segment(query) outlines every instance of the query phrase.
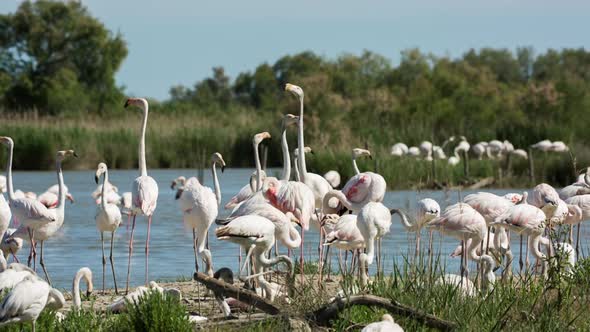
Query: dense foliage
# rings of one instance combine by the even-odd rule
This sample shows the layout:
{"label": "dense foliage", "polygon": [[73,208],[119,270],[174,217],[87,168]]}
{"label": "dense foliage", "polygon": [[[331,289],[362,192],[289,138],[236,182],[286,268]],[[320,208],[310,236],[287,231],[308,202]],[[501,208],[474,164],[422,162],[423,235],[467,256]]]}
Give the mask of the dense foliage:
{"label": "dense foliage", "polygon": [[42,114],[56,114],[66,112],[103,112],[123,98],[120,89],[115,86],[114,75],[128,52],[121,35],[114,35],[104,27],[102,23],[92,17],[81,3],[76,1],[59,2],[49,1],[24,1],[15,13],[0,15],[0,102],[8,109],[19,111],[35,109]]}

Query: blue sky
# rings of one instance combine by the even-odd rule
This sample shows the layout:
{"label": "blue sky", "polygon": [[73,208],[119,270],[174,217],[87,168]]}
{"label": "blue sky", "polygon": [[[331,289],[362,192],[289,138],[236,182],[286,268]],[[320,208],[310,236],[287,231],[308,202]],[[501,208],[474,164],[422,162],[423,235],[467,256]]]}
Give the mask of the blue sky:
{"label": "blue sky", "polygon": [[[181,84],[189,86],[210,75],[212,66],[223,66],[233,79],[240,71],[251,70],[263,62],[272,63],[284,55],[309,50],[328,57],[335,57],[344,53],[359,54],[366,49],[382,54],[396,63],[401,50],[417,47],[423,51],[441,55],[458,56],[470,48],[502,47],[514,50],[518,46],[532,46],[538,53],[550,48],[576,47],[590,48],[590,1],[503,0],[489,1],[465,0],[408,0],[404,1],[370,0],[355,1],[317,0],[288,1],[270,0],[233,1],[223,0],[208,1],[196,0],[89,0],[81,2],[112,31],[120,31],[128,43],[129,53],[117,76],[118,83],[125,86],[128,94],[166,99],[171,86]],[[16,0],[1,0],[0,13],[14,12],[20,2]]]}

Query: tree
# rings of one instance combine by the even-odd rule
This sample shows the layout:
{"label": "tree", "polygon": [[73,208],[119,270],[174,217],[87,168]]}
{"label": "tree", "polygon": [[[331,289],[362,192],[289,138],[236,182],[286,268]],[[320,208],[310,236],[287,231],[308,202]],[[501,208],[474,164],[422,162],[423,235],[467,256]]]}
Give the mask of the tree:
{"label": "tree", "polygon": [[80,2],[24,1],[14,14],[0,15],[0,77],[8,76],[10,82],[4,88],[4,80],[0,80],[0,90],[4,106],[14,110],[35,108],[43,113],[56,114],[64,110],[87,109],[91,111],[103,112],[107,107],[120,102],[122,95],[121,89],[115,85],[114,75],[127,55],[127,48],[120,34],[113,35],[103,24],[89,14],[86,8]]}

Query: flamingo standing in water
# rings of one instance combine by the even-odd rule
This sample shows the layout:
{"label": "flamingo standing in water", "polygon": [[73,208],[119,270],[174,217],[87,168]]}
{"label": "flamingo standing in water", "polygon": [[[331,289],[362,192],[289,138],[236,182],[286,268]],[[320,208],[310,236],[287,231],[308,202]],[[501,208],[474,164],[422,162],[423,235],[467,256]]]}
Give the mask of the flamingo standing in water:
{"label": "flamingo standing in water", "polygon": [[[323,198],[326,193],[332,189],[332,188],[326,179],[317,174],[307,172],[305,157],[305,152],[298,157],[298,164],[301,180],[304,183],[311,189],[314,195],[315,203],[315,208],[321,209],[323,202]],[[285,90],[290,92],[297,96],[300,103],[300,107],[298,135],[298,147],[299,151],[304,151],[304,92],[302,88],[293,84],[287,83],[285,87]]]}
{"label": "flamingo standing in water", "polygon": [[114,240],[115,232],[118,228],[122,220],[121,212],[117,206],[108,202],[105,193],[108,181],[108,171],[106,163],[99,163],[95,176],[95,181],[98,185],[99,177],[103,176],[102,192],[100,196],[100,203],[97,207],[95,219],[97,228],[100,233],[102,253],[102,285],[103,295],[105,292],[106,261],[104,247],[104,232],[110,232],[111,234],[110,253],[109,258],[111,266],[115,290],[118,295],[118,291],[113,254]]}
{"label": "flamingo standing in water", "polygon": [[7,177],[7,190],[9,199],[9,203],[13,216],[17,218],[23,227],[28,227],[28,233],[31,244],[31,248],[34,254],[34,231],[45,224],[54,222],[57,220],[56,215],[40,202],[35,199],[26,197],[20,198],[15,197],[12,179],[12,166],[14,142],[10,137],[0,137],[0,142],[8,147],[9,153],[6,167]]}
{"label": "flamingo standing in water", "polygon": [[148,219],[148,224],[145,251],[145,283],[148,284],[148,279],[149,271],[148,267],[149,259],[149,242],[152,217],[157,205],[158,191],[158,186],[155,180],[147,174],[145,147],[145,138],[147,126],[148,114],[148,101],[142,98],[128,98],[124,106],[136,106],[143,110],[143,119],[139,145],[139,166],[140,176],[134,180],[132,188],[132,201],[133,205],[132,209],[133,221],[129,246],[128,269],[126,287],[126,294],[129,290],[129,286],[131,265],[131,260],[133,249],[133,239],[136,217],[139,213],[145,215]]}
{"label": "flamingo standing in water", "polygon": [[361,270],[361,285],[367,285],[368,279],[368,266],[372,264],[374,258],[375,246],[375,239],[378,243],[378,248],[377,252],[378,260],[378,270],[380,270],[381,244],[381,239],[390,231],[391,221],[391,211],[381,203],[377,202],[368,202],[360,211],[357,218],[357,224],[359,229],[365,240],[366,253],[361,253],[359,257],[359,267]]}
{"label": "flamingo standing in water", "polygon": [[[539,244],[545,228],[546,215],[542,210],[535,206],[532,205],[526,204],[521,204],[515,205],[510,208],[501,215],[496,218],[492,225],[497,225],[501,227],[505,227],[519,234],[525,234],[530,237],[529,244],[529,249],[537,259],[544,261],[543,275],[546,276],[547,271],[545,258],[546,256],[539,249]],[[526,201],[526,194],[525,196],[525,203]]]}
{"label": "flamingo standing in water", "polygon": [[[342,191],[346,198],[360,207],[364,206],[367,202],[382,202],[385,195],[386,187],[386,182],[382,176],[373,172],[365,172],[361,173],[356,164],[356,156],[365,155],[371,156],[369,150],[359,149],[353,149],[353,167],[356,173],[352,178],[348,180]],[[358,213],[361,208],[354,209],[352,213]]]}
{"label": "flamingo standing in water", "polygon": [[[55,209],[49,209],[49,212],[55,216],[55,222],[40,225],[35,231],[36,238],[40,243],[41,252],[40,255],[40,264],[42,267],[46,278],[49,284],[52,284],[45,266],[44,259],[44,241],[58,233],[57,232],[63,225],[65,218],[65,206],[66,194],[64,188],[65,188],[62,170],[62,162],[66,157],[71,156],[78,157],[74,150],[67,150],[65,151],[58,151],[56,158],[56,168],[59,187],[59,200]],[[33,259],[36,260],[36,250],[31,250]],[[32,245],[36,247],[36,242]],[[20,227],[24,227],[23,223]]]}
{"label": "flamingo standing in water", "polygon": [[213,277],[213,270],[211,253],[205,246],[209,228],[216,218],[218,214],[218,209],[221,202],[221,192],[216,170],[216,165],[220,164],[222,173],[225,167],[225,162],[221,154],[217,152],[211,156],[211,163],[212,175],[214,183],[214,191],[200,184],[198,180],[194,177],[189,179],[186,184],[180,198],[180,204],[183,210],[183,220],[186,227],[192,230],[193,236],[193,246],[196,272],[198,269],[198,255],[201,255],[206,265],[206,271],[209,276]]}
{"label": "flamingo standing in water", "polygon": [[462,241],[463,248],[468,239],[472,239],[471,246],[466,250],[462,250],[463,254],[461,265],[461,281],[463,277],[468,278],[467,261],[467,252],[471,259],[479,263],[483,262],[487,264],[486,269],[488,275],[485,279],[492,283],[496,280],[493,271],[495,264],[492,257],[484,253],[478,255],[476,251],[486,234],[486,224],[483,216],[469,205],[464,203],[457,203],[446,208],[442,214],[428,223],[428,226],[441,232],[441,233],[450,235]]}
{"label": "flamingo standing in water", "polygon": [[[415,232],[416,236],[415,259],[419,256],[420,246],[421,229],[430,221],[440,216],[440,205],[435,200],[428,198],[417,201],[416,218],[411,217],[403,211],[398,209],[391,209],[392,214],[398,213],[403,226],[410,232]],[[432,251],[431,245],[432,243],[432,233],[431,233],[429,245],[429,256]]]}
{"label": "flamingo standing in water", "polygon": [[[57,184],[50,187],[43,193],[36,198],[47,207],[50,208],[55,208],[59,201],[59,185]],[[73,194],[69,193],[69,189],[64,184],[64,189],[66,197],[71,203],[74,203],[74,199]]]}

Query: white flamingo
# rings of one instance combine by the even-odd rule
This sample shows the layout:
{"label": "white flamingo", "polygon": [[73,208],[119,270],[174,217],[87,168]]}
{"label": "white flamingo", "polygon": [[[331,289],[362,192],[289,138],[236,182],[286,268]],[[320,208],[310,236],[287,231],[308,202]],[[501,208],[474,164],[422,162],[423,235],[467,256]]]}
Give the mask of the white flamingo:
{"label": "white flamingo", "polygon": [[0,142],[8,147],[9,153],[6,169],[7,175],[7,190],[9,199],[9,203],[14,217],[18,219],[21,224],[21,227],[28,227],[28,233],[31,244],[32,252],[35,253],[34,238],[34,231],[45,224],[56,222],[57,218],[55,211],[51,211],[40,202],[32,198],[16,198],[13,190],[12,173],[12,166],[14,142],[10,137],[0,137]]}
{"label": "white flamingo", "polygon": [[369,324],[362,329],[361,332],[404,332],[403,328],[395,322],[392,316],[388,314],[384,314],[381,321]]}
{"label": "white flamingo", "polygon": [[214,183],[214,190],[208,187],[202,186],[196,178],[189,179],[191,185],[186,185],[180,197],[180,203],[183,208],[183,220],[185,227],[192,230],[193,238],[193,246],[196,272],[198,270],[198,256],[201,256],[206,265],[206,271],[209,276],[213,277],[213,267],[211,253],[205,246],[209,228],[218,216],[218,209],[221,202],[221,191],[215,166],[220,165],[223,172],[226,165],[221,154],[217,152],[211,156],[211,164],[212,176]]}
{"label": "white flamingo", "polygon": [[[258,187],[257,181],[256,170],[250,177],[249,183],[243,186],[236,195],[235,195],[225,204],[224,209],[233,209],[239,204],[247,199],[251,197]],[[266,178],[266,172],[263,170],[261,170],[261,179],[263,182]]]}
{"label": "white flamingo", "polygon": [[[293,159],[294,171],[296,181],[301,182],[301,179],[299,171],[298,162],[298,158],[299,152],[298,148],[295,148],[293,151],[293,155],[294,155]],[[304,153],[309,153],[314,154],[314,153],[311,147],[307,146],[304,149]]]}
{"label": "white flamingo", "polygon": [[[56,158],[56,168],[59,190],[59,200],[57,206],[53,209],[49,209],[49,212],[55,216],[55,222],[40,225],[35,231],[35,238],[36,240],[32,246],[36,247],[36,242],[40,242],[40,264],[44,272],[47,281],[51,286],[51,281],[46,268],[44,260],[44,245],[45,241],[56,234],[58,230],[60,230],[63,225],[65,218],[65,211],[66,197],[64,187],[65,187],[64,182],[62,168],[62,163],[65,158],[69,156],[78,157],[74,150],[67,150],[63,151],[58,151]],[[36,260],[36,251],[34,247],[31,251],[33,260]],[[24,225],[19,226],[24,228]]]}
{"label": "white flamingo", "polygon": [[0,305],[0,326],[4,326],[13,323],[20,323],[31,322],[32,326],[32,331],[34,332],[36,321],[40,314],[47,304],[50,291],[50,286],[44,281],[33,275],[28,275],[9,292]]}
{"label": "white flamingo", "polygon": [[[275,289],[264,279],[261,268],[270,267],[280,262],[284,262],[287,266],[290,272],[290,279],[292,278],[293,272],[293,264],[291,260],[288,256],[282,255],[269,259],[266,257],[267,253],[275,243],[275,237],[282,239],[282,242],[289,242],[291,247],[296,247],[300,245],[301,239],[293,226],[290,222],[282,223],[275,223],[263,217],[254,215],[248,215],[235,218],[229,223],[215,230],[216,237],[220,240],[226,240],[236,243],[247,250],[248,256],[252,256],[256,258],[256,272],[258,281],[260,285],[265,291],[268,299],[272,301],[277,293]],[[247,258],[244,265],[248,262]]]}
{"label": "white flamingo", "polygon": [[358,173],[348,180],[342,191],[346,198],[357,205],[357,209],[353,210],[353,214],[358,212],[362,206],[369,202],[382,202],[385,195],[386,187],[386,182],[382,176],[373,172],[366,172],[360,173],[355,161],[357,153],[364,154],[368,154],[370,157],[370,152],[368,150],[358,149],[353,149],[353,169]]}
{"label": "white flamingo", "polygon": [[545,139],[545,140],[540,141],[532,145],[531,144],[531,148],[536,149],[541,151],[546,152],[550,151],[552,147],[552,142],[549,140]]}
{"label": "white flamingo", "polygon": [[[305,153],[298,157],[298,164],[301,180],[304,183],[312,190],[315,200],[315,208],[321,209],[324,195],[332,189],[328,181],[318,174],[307,172],[305,157]],[[291,92],[298,97],[300,104],[300,108],[298,134],[298,148],[301,152],[304,148],[304,93],[302,88],[293,84],[287,83],[284,90]]]}
{"label": "white flamingo", "polygon": [[22,264],[14,263],[7,265],[6,259],[4,258],[4,254],[0,254],[0,291],[11,289],[13,288],[27,276],[32,275],[36,275],[36,273],[31,269]]}
{"label": "white flamingo", "polygon": [[[415,218],[413,218],[402,210],[396,209],[391,210],[392,214],[398,213],[403,226],[410,232],[415,232],[416,236],[415,258],[419,255],[420,247],[421,229],[430,221],[440,216],[440,206],[434,199],[426,198],[417,202],[416,207]],[[430,237],[429,248],[429,254],[431,251],[432,237]]]}
{"label": "white flamingo", "polygon": [[408,148],[408,152],[406,154],[411,157],[418,158],[420,157],[420,149],[417,147],[413,146]]}
{"label": "white flamingo", "polygon": [[400,157],[408,153],[409,148],[408,147],[406,144],[399,142],[401,143],[397,143],[392,146],[390,152],[391,155]]}
{"label": "white flamingo", "polygon": [[122,219],[121,212],[117,206],[107,201],[105,193],[106,184],[109,178],[107,165],[104,163],[99,163],[97,169],[95,176],[95,180],[98,185],[99,177],[103,176],[103,181],[102,192],[100,196],[100,203],[97,207],[95,218],[97,228],[100,233],[102,254],[102,287],[103,295],[105,291],[106,258],[104,248],[104,232],[111,232],[110,254],[109,256],[115,289],[115,293],[118,294],[118,291],[113,254],[115,232],[121,223]]}
{"label": "white flamingo", "polygon": [[335,188],[339,186],[341,182],[341,177],[339,173],[335,170],[331,170],[327,172],[326,172],[323,177],[327,180],[332,187]]}
{"label": "white flamingo", "polygon": [[490,153],[489,155],[488,142],[483,142],[483,141],[475,144],[471,146],[471,150],[476,156],[478,160],[482,160],[484,155],[488,154],[487,155],[488,158],[492,158],[491,157]]}
{"label": "white flamingo", "polygon": [[381,203],[377,202],[368,202],[359,212],[357,219],[357,224],[359,229],[365,240],[366,253],[360,253],[359,260],[361,271],[361,285],[366,285],[368,281],[368,266],[372,264],[375,253],[375,241],[378,240],[378,248],[377,250],[378,262],[380,262],[381,247],[380,240],[390,231],[391,221],[391,211]]}
{"label": "white flamingo", "polygon": [[126,296],[117,298],[113,303],[107,306],[106,311],[113,313],[119,313],[127,311],[127,303],[138,303],[143,297],[151,292],[157,292],[167,297],[169,296],[180,301],[182,297],[180,290],[173,288],[163,288],[154,281],[150,281],[147,286],[141,286],[137,287],[135,291],[127,294]]}
{"label": "white flamingo", "polygon": [[11,218],[12,218],[12,213],[9,205],[5,198],[3,193],[0,193],[0,239],[3,239],[5,234],[9,227]]}
{"label": "white flamingo", "polygon": [[145,252],[145,283],[148,284],[149,268],[149,243],[151,223],[153,214],[157,206],[158,190],[158,186],[155,180],[147,174],[145,146],[145,138],[147,126],[148,114],[148,102],[142,98],[128,98],[124,107],[132,106],[136,106],[143,110],[143,119],[139,145],[139,166],[140,176],[134,180],[132,188],[132,199],[133,207],[132,209],[133,221],[129,246],[128,268],[126,288],[126,293],[128,293],[129,287],[131,264],[131,260],[133,249],[133,239],[136,217],[139,213],[144,215],[148,218],[148,222]]}
{"label": "white flamingo", "polygon": [[84,267],[79,269],[73,279],[72,286],[72,310],[75,311],[81,308],[80,286],[80,282],[82,279],[86,282],[87,288],[86,292],[88,297],[93,291],[93,277],[92,272],[89,267]]}

